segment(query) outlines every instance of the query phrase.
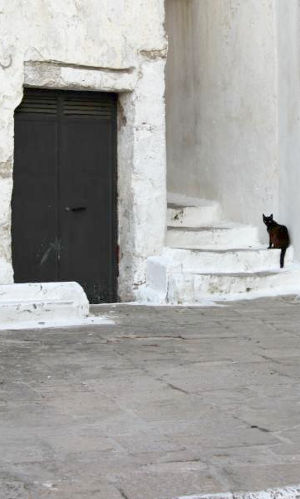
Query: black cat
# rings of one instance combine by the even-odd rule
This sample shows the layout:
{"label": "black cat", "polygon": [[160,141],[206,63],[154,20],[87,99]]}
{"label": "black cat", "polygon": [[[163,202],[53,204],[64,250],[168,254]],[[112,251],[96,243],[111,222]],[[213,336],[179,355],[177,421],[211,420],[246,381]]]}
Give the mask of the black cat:
{"label": "black cat", "polygon": [[278,224],[277,222],[273,220],[273,213],[267,218],[263,213],[263,221],[267,227],[267,230],[269,234],[269,245],[268,249],[274,248],[281,249],[280,260],[280,267],[283,268],[284,266],[284,259],[286,250],[290,244],[290,240],[288,230],[286,226]]}

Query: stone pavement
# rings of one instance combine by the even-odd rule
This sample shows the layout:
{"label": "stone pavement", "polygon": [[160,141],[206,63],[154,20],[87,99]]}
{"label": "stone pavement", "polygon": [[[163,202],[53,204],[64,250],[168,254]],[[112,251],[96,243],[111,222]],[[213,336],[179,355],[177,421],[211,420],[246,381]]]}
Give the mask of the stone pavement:
{"label": "stone pavement", "polygon": [[5,331],[0,333],[0,499],[74,498],[125,499],[171,499],[179,496],[244,490],[249,491],[300,484],[300,301],[293,296],[232,303],[218,307],[201,308],[185,307],[171,308],[118,305],[95,308],[115,320],[115,326],[89,326],[82,328],[33,331]]}

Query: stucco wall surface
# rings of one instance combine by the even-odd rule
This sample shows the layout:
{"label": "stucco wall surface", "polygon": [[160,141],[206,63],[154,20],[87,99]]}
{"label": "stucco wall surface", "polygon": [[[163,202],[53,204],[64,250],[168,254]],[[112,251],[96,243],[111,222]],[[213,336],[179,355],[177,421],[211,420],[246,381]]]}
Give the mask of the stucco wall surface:
{"label": "stucco wall surface", "polygon": [[300,204],[300,97],[300,85],[300,0],[289,0],[288,9],[285,0],[277,0],[278,58],[279,120],[279,132],[280,184],[280,221],[288,226],[295,250],[295,256],[300,260],[300,226],[299,222]]}
{"label": "stucco wall surface", "polygon": [[22,99],[23,85],[53,88],[120,92],[118,161],[119,175],[119,216],[121,257],[120,268],[120,293],[123,300],[135,297],[133,291],[144,279],[144,264],[146,256],[158,253],[163,244],[166,205],[165,186],[164,97],[164,69],[166,54],[166,42],[163,25],[164,15],[164,0],[49,0],[0,0],[0,102],[1,106],[0,121],[0,284],[12,281],[10,237],[10,203],[12,187],[14,110]]}
{"label": "stucco wall surface", "polygon": [[[277,105],[277,50],[275,8],[275,0],[166,0],[166,26],[169,38],[169,51],[166,74],[167,134],[168,190],[220,201],[227,217],[239,221],[261,225],[261,212],[278,212],[278,189],[279,183],[278,162]],[[282,0],[283,7],[287,7],[287,2]]]}

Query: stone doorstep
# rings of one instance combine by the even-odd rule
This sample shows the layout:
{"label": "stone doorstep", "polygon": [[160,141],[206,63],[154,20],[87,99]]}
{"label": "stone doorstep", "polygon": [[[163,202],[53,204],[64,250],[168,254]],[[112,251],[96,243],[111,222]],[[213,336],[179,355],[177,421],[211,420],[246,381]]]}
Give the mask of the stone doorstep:
{"label": "stone doorstep", "polygon": [[289,486],[285,488],[280,488],[268,489],[264,491],[243,492],[231,493],[223,493],[213,494],[180,496],[173,499],[280,499],[298,499],[300,496],[300,485],[295,486]]}
{"label": "stone doorstep", "polygon": [[34,322],[39,323],[45,322],[49,325],[63,319],[70,321],[75,321],[86,318],[89,314],[89,303],[82,287],[77,282],[55,282],[51,283],[27,283],[4,285],[0,285],[0,327],[3,328],[7,325],[22,324],[30,323],[31,327]]}

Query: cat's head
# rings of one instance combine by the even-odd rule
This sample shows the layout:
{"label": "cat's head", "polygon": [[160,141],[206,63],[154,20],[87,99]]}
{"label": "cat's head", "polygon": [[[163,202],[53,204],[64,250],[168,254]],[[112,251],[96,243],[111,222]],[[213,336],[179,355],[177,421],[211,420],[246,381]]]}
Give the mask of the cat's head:
{"label": "cat's head", "polygon": [[263,213],[263,221],[267,227],[269,225],[273,222],[273,214],[269,215],[271,216],[265,216]]}

